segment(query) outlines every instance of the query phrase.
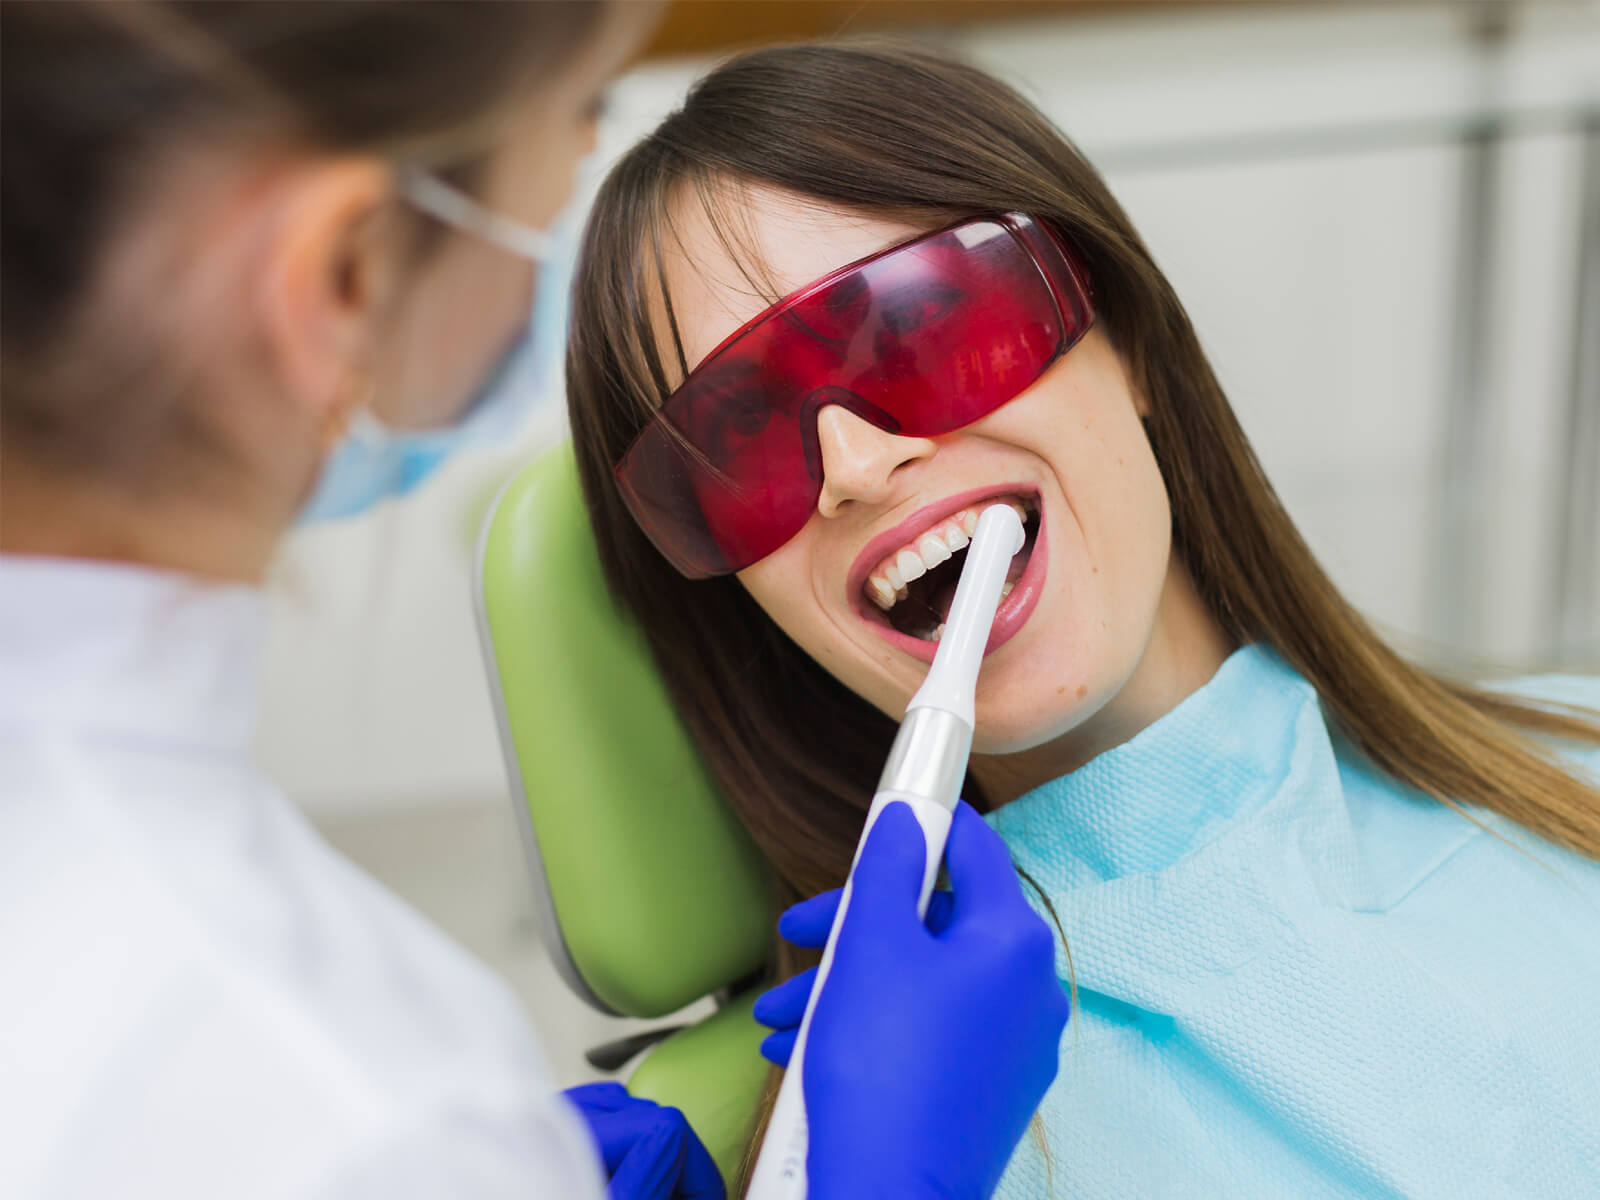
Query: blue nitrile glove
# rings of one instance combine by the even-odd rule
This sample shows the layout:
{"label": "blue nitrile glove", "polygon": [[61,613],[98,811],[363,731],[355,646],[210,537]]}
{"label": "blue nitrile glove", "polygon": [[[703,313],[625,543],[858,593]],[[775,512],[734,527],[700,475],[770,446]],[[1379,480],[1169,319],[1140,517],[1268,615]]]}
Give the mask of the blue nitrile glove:
{"label": "blue nitrile glove", "polygon": [[[989,1197],[1057,1070],[1059,1040],[1068,1015],[1068,1001],[1054,970],[1055,932],[1028,906],[1004,845],[969,805],[959,804],[947,843],[946,860],[952,891],[930,904],[928,926],[915,915],[926,850],[921,830],[907,805],[889,805],[875,825],[855,870],[852,897],[827,981],[810,1028],[803,1083],[809,1129],[809,1194],[819,1200],[846,1197]],[[810,971],[762,995],[755,1007],[756,1020],[780,1030],[769,1038],[762,1052],[785,1063],[815,975]],[[779,922],[780,934],[798,946],[823,946],[841,894],[835,890],[792,907]]]}
{"label": "blue nitrile glove", "polygon": [[608,1194],[614,1200],[725,1200],[725,1188],[717,1167],[679,1110],[630,1096],[621,1085],[607,1081],[568,1089],[564,1094],[584,1118],[598,1146],[609,1179]]}

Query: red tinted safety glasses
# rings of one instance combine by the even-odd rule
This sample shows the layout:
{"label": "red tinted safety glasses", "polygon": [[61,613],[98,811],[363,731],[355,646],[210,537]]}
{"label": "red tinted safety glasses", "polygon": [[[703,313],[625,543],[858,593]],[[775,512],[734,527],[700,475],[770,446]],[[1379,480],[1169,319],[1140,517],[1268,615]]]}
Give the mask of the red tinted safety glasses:
{"label": "red tinted safety glasses", "polygon": [[1093,319],[1087,279],[1062,239],[1038,220],[1016,213],[966,220],[847,265],[788,296],[734,332],[690,373],[628,449],[614,470],[625,501],[644,533],[683,575],[699,579],[740,570],[778,549],[804,526],[818,502],[823,478],[816,414],[832,403],[889,432],[914,438],[944,435],[989,414],[1028,388],[1089,329]]}

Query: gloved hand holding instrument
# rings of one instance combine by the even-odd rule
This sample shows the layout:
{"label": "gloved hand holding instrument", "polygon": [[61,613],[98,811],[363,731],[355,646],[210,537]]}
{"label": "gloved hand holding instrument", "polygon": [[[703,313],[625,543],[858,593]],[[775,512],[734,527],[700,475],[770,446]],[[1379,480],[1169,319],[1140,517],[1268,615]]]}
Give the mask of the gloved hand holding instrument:
{"label": "gloved hand holding instrument", "polygon": [[[1021,523],[1010,510],[997,505],[981,516],[935,662],[900,728],[845,889],[797,905],[779,928],[797,944],[825,947],[820,967],[775,989],[758,1001],[757,1018],[780,1028],[763,1049],[772,1058],[792,1057],[747,1194],[754,1200],[886,1196],[989,1196],[1054,1073],[1068,1003],[1054,971],[1054,935],[1026,903],[1003,843],[956,794],[964,777],[972,730],[973,695],[1008,560],[1022,544]],[[929,902],[948,834],[952,895],[933,909]]]}
{"label": "gloved hand holding instrument", "polygon": [[[916,914],[926,854],[922,830],[905,804],[890,804],[871,831],[853,874],[853,894],[830,973],[810,1028],[804,1080],[810,1142],[808,1173],[812,1197],[987,1197],[1056,1071],[1056,1046],[1067,1015],[1067,1002],[1053,971],[1053,934],[1026,903],[1002,840],[963,802],[955,813],[945,854],[953,891],[934,892],[925,923]],[[566,1092],[589,1126],[604,1159],[612,1200],[722,1200],[724,1190],[715,1166],[678,1111],[631,1097],[616,1083],[599,1083]],[[763,1055],[786,1067],[817,975],[815,967],[770,990],[756,1002],[755,1018],[776,1030],[762,1045]],[[834,889],[793,906],[780,920],[780,933],[797,947],[821,949],[834,923],[843,889]]]}
{"label": "gloved hand holding instrument", "polygon": [[[956,812],[945,855],[953,892],[935,892],[925,925],[914,908],[925,853],[921,831],[906,805],[890,804],[871,832],[854,874],[853,892],[825,989],[818,998],[806,1047],[803,1080],[810,1143],[806,1166],[813,1200],[866,1197],[988,1197],[1056,1072],[1059,1041],[1069,1007],[1054,968],[1055,933],[1027,904],[1003,842],[964,802]],[[815,967],[772,989],[757,1001],[755,1017],[776,1030],[762,1046],[765,1056],[786,1066],[815,977]],[[794,906],[781,918],[780,933],[799,947],[822,948],[843,892],[835,889]]]}

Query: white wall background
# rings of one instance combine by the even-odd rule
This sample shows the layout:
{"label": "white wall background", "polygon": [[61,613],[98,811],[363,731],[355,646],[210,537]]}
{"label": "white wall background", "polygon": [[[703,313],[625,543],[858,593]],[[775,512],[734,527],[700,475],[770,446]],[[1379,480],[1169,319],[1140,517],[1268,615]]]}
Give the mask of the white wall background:
{"label": "white wall background", "polygon": [[[1515,669],[1550,661],[1555,516],[1572,353],[1583,114],[1600,113],[1600,3],[1522,4],[1498,53],[1485,56],[1461,7],[1327,8],[1164,14],[929,33],[1025,89],[1098,163],[1186,301],[1245,427],[1292,513],[1347,594],[1409,648],[1449,658],[1467,651]],[[276,571],[267,714],[259,748],[266,765],[338,843],[511,978],[542,1024],[564,1081],[589,1077],[580,1050],[619,1028],[571,1000],[542,957],[525,916],[526,889],[473,628],[466,572],[472,535],[494,489],[522,461],[560,436],[559,403],[551,397],[516,446],[452,463],[410,503],[298,536]],[[1465,573],[1481,603],[1463,619],[1439,584],[1440,481],[1459,384],[1452,382],[1462,186],[1470,157],[1451,129],[1488,111],[1513,118],[1493,196],[1490,328],[1484,382],[1489,440]],[[640,69],[619,83],[601,154],[613,156],[673,107],[703,61]],[[1566,651],[1571,665],[1600,666],[1600,647]],[[1600,619],[1585,616],[1588,637],[1600,639]]]}

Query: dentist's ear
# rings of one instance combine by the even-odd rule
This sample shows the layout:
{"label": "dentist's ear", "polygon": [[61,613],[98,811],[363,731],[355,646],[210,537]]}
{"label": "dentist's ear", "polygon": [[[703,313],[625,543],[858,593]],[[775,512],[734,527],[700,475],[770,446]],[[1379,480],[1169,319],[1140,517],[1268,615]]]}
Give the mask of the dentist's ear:
{"label": "dentist's ear", "polygon": [[324,428],[341,428],[371,387],[373,348],[396,293],[407,242],[404,222],[396,213],[394,171],[380,159],[365,156],[315,159],[287,166],[268,182],[261,214],[256,296],[269,366],[282,393],[312,421]]}

